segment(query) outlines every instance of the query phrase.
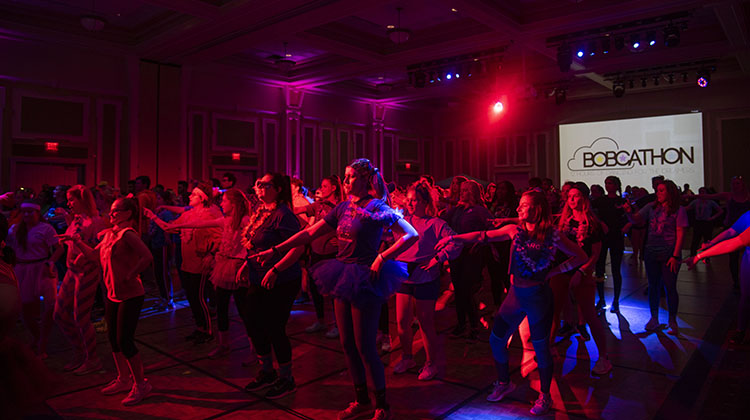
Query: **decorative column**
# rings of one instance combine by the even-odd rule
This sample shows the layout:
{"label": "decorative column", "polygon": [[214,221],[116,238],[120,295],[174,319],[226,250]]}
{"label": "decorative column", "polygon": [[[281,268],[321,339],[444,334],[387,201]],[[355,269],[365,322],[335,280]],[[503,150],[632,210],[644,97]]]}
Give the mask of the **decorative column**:
{"label": "decorative column", "polygon": [[[285,159],[286,173],[292,174],[296,177],[301,179],[302,168],[301,125],[301,108],[304,97],[304,91],[288,86],[285,89],[285,97],[286,107],[285,112],[286,116],[285,121],[285,136],[286,148]],[[305,164],[312,163],[307,161]],[[310,160],[310,157],[305,158]]]}
{"label": "decorative column", "polygon": [[373,103],[371,104],[372,110],[371,133],[370,137],[372,140],[372,155],[375,161],[374,164],[379,167],[382,167],[384,157],[383,154],[383,135],[385,123],[385,118],[386,108],[381,104]]}

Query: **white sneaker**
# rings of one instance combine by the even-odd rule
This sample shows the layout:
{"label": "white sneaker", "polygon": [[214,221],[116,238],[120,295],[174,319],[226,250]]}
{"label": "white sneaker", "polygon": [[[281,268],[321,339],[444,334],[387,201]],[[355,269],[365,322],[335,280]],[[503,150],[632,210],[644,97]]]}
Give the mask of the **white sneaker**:
{"label": "white sneaker", "polygon": [[611,371],[613,366],[607,357],[600,357],[598,361],[595,364],[592,370],[592,373],[598,375],[606,375]]}
{"label": "white sneaker", "polygon": [[536,416],[540,416],[546,414],[550,409],[552,405],[552,400],[550,394],[540,393],[538,398],[530,410],[530,414]]}
{"label": "white sneaker", "polygon": [[118,393],[125,392],[132,389],[132,383],[129,379],[127,380],[121,380],[120,378],[116,378],[110,382],[104,387],[100,390],[103,395],[113,395]]}
{"label": "white sneaker", "polygon": [[122,404],[126,406],[132,406],[137,404],[149,395],[153,388],[151,384],[147,380],[143,380],[145,381],[141,384],[134,383],[132,388],[130,392],[126,398],[122,400]]}
{"label": "white sneaker", "polygon": [[439,372],[437,367],[433,363],[428,361],[419,372],[418,380],[423,381],[428,381],[434,378]]}
{"label": "white sneaker", "polygon": [[323,330],[326,327],[321,322],[317,321],[305,329],[306,334],[307,333],[315,333]]}
{"label": "white sneaker", "polygon": [[496,380],[493,384],[493,389],[489,396],[486,399],[487,401],[492,402],[500,402],[503,398],[516,389],[516,385],[511,382],[506,383],[502,383]]}
{"label": "white sneaker", "polygon": [[339,337],[339,332],[338,328],[334,326],[329,331],[325,333],[325,337],[331,339],[335,339]]}
{"label": "white sneaker", "polygon": [[350,420],[364,417],[370,414],[373,410],[371,404],[362,404],[358,402],[351,402],[347,408],[339,412],[337,416],[337,420]]}
{"label": "white sneaker", "polygon": [[416,362],[411,358],[402,358],[395,366],[393,369],[393,374],[401,374],[412,368],[416,367]]}

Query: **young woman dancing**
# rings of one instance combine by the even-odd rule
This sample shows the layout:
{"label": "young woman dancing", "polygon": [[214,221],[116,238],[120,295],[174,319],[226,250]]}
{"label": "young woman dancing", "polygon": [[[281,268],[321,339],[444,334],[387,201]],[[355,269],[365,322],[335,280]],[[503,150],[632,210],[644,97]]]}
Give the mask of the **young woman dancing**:
{"label": "young woman dancing", "polygon": [[583,331],[588,323],[598,350],[599,358],[591,371],[596,375],[606,375],[613,368],[607,357],[607,345],[605,331],[600,320],[597,315],[594,303],[596,290],[596,284],[592,275],[602,247],[602,230],[601,223],[594,215],[588,198],[589,194],[587,186],[583,183],[578,182],[569,191],[562,212],[558,228],[569,240],[578,244],[588,256],[587,261],[582,266],[575,266],[570,270],[552,278],[550,283],[554,294],[554,307],[552,337],[555,335],[559,314],[572,292],[578,307],[580,316],[578,330]]}
{"label": "young woman dancing", "polygon": [[398,332],[402,346],[402,357],[393,370],[396,375],[416,366],[412,351],[413,336],[412,321],[415,309],[423,339],[426,358],[424,366],[420,371],[418,379],[425,381],[434,378],[438,372],[437,360],[439,343],[435,327],[434,312],[440,289],[440,264],[455,258],[461,253],[461,246],[453,242],[439,252],[434,249],[439,240],[456,233],[442,219],[435,217],[436,209],[433,201],[432,188],[423,180],[408,187],[406,198],[406,208],[409,214],[404,218],[419,233],[419,240],[397,257],[397,261],[402,262],[406,265],[409,276],[402,284],[396,295],[396,308]]}
{"label": "young woman dancing", "polygon": [[[563,235],[555,228],[547,199],[542,192],[528,191],[522,195],[518,209],[520,225],[507,225],[495,230],[474,232],[443,238],[438,245],[439,250],[453,242],[494,242],[512,239],[510,268],[512,285],[495,318],[490,340],[498,376],[491,394],[487,397],[488,401],[496,402],[501,400],[515,389],[515,385],[510,381],[508,341],[524,317],[528,317],[532,343],[535,349],[540,379],[540,395],[529,412],[533,415],[542,415],[548,412],[552,404],[550,389],[553,372],[553,362],[549,347],[549,337],[552,321],[552,293],[547,280],[558,274],[566,272],[587,262],[588,258],[582,249]],[[558,266],[553,267],[555,254],[558,249],[571,257]],[[574,275],[575,281],[580,281],[581,272],[576,271]]]}
{"label": "young woman dancing", "polygon": [[604,293],[604,279],[607,255],[609,253],[611,261],[611,272],[613,279],[614,295],[610,309],[612,313],[619,313],[619,301],[622,285],[621,265],[624,253],[624,234],[623,229],[627,222],[624,210],[625,199],[621,195],[621,180],[615,176],[608,176],[605,180],[606,195],[591,202],[592,206],[599,219],[607,226],[607,231],[604,235],[598,260],[596,264],[595,278],[602,280],[596,283],[599,300],[595,308],[602,311],[606,305]]}
{"label": "young woman dancing", "polygon": [[[8,232],[7,243],[14,251],[17,257],[15,271],[19,284],[22,307],[22,317],[33,338],[33,346],[42,358],[46,358],[46,351],[50,332],[53,325],[54,302],[56,298],[57,278],[53,257],[60,256],[61,252],[57,251],[60,245],[54,228],[49,224],[42,221],[40,213],[41,209],[40,205],[35,201],[27,200],[20,204],[21,222],[12,226]],[[43,298],[44,304],[41,321],[37,322],[42,304],[39,297]]]}
{"label": "young woman dancing", "polygon": [[[274,255],[262,265],[258,259],[249,257],[238,274],[242,277],[246,273],[249,277],[249,287],[247,309],[250,336],[261,364],[261,369],[256,378],[245,386],[246,391],[258,391],[270,387],[264,397],[271,399],[280,398],[296,391],[296,385],[292,373],[292,350],[290,341],[286,334],[286,326],[294,300],[301,287],[302,272],[298,262],[304,251],[304,247],[298,247],[284,256]],[[268,173],[255,183],[255,191],[262,205],[252,214],[241,235],[243,245],[249,254],[270,250],[300,231],[300,223],[291,208],[291,189],[289,177],[276,173]],[[273,354],[275,354],[279,367],[279,374],[273,369]]]}
{"label": "young woman dancing", "polygon": [[637,213],[632,213],[631,207],[626,204],[624,208],[626,212],[632,214],[632,219],[637,223],[646,222],[648,226],[648,238],[644,251],[645,266],[649,285],[648,294],[651,317],[645,327],[646,331],[654,331],[660,328],[659,317],[659,305],[661,290],[666,286],[669,317],[670,334],[679,335],[679,330],[676,318],[679,300],[677,288],[677,277],[682,259],[681,255],[684,236],[684,231],[688,226],[688,218],[685,208],[680,205],[680,196],[676,185],[671,180],[666,180],[657,186],[656,201],[648,204]]}
{"label": "young woman dancing", "polygon": [[107,292],[107,299],[105,305],[105,316],[107,320],[109,341],[111,345],[118,376],[100,391],[105,395],[112,395],[130,390],[129,394],[122,400],[122,404],[128,406],[138,404],[151,392],[152,387],[144,376],[143,363],[134,341],[134,337],[145,295],[140,275],[152,263],[153,257],[149,249],[142,241],[135,228],[140,226],[140,215],[138,201],[132,198],[119,198],[112,204],[110,212],[110,223],[114,226],[99,233],[99,244],[93,249],[77,233],[61,235],[62,240],[71,242],[74,247],[90,261],[100,263]]}
{"label": "young woman dancing", "polygon": [[[102,363],[96,352],[96,333],[91,320],[91,313],[101,275],[97,262],[88,260],[74,245],[67,248],[66,262],[67,270],[57,295],[54,312],[54,318],[64,334],[72,344],[74,352],[73,360],[64,366],[64,371],[73,371],[77,375],[82,375],[102,369]],[[72,213],[69,218],[65,235],[78,235],[89,247],[96,247],[98,233],[105,228],[105,223],[99,215],[91,191],[83,185],[76,185],[67,190],[68,205]],[[64,250],[61,246],[58,254]]]}
{"label": "young woman dancing", "polygon": [[[322,294],[333,295],[337,323],[350,374],[354,383],[356,400],[337,415],[339,420],[359,418],[372,412],[371,401],[368,393],[366,371],[375,387],[375,409],[372,420],[391,419],[391,412],[386,400],[386,389],[384,367],[376,348],[376,337],[382,303],[394,292],[405,274],[393,260],[419,238],[415,229],[387,204],[388,195],[386,185],[378,170],[366,159],[356,159],[345,170],[344,191],[350,198],[339,204],[320,221],[286,241],[257,255],[261,260],[310,242],[335,230],[338,238],[338,253],[336,259],[323,261],[312,268],[312,274]],[[384,228],[390,228],[400,237],[392,246],[383,252],[378,252]]]}

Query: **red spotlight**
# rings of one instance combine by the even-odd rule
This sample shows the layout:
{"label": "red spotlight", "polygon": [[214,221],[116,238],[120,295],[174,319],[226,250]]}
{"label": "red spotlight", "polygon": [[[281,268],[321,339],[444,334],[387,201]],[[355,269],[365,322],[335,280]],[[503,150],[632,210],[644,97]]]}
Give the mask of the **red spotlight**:
{"label": "red spotlight", "polygon": [[498,101],[494,103],[493,108],[493,112],[497,114],[501,113],[504,109],[504,104],[500,101]]}
{"label": "red spotlight", "polygon": [[232,153],[232,160],[237,161],[241,160],[241,158],[240,153]]}
{"label": "red spotlight", "polygon": [[58,143],[56,142],[47,142],[46,141],[45,146],[46,151],[53,152],[57,152],[58,150]]}

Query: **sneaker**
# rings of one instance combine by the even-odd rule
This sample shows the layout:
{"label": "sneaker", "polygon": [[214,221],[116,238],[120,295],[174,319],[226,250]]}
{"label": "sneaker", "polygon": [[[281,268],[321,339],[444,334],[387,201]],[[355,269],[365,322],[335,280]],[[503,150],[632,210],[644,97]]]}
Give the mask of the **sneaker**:
{"label": "sneaker", "polygon": [[450,338],[456,339],[463,338],[465,337],[466,333],[466,327],[462,325],[457,325],[454,329],[450,334]]}
{"label": "sneaker", "polygon": [[648,331],[656,331],[660,326],[658,319],[654,318],[651,318],[645,326],[645,330]]}
{"label": "sneaker", "polygon": [[583,341],[589,341],[591,338],[589,333],[586,327],[586,324],[582,324],[578,325],[577,330],[582,338],[585,340]]}
{"label": "sneaker", "polygon": [[339,337],[339,332],[338,328],[334,326],[329,331],[325,333],[325,337],[331,339],[335,339]]}
{"label": "sneaker", "polygon": [[493,384],[493,389],[490,394],[485,399],[490,402],[499,402],[505,397],[516,389],[516,385],[511,382],[506,383],[502,383],[499,381],[495,381]]}
{"label": "sneaker", "polygon": [[386,336],[383,340],[381,346],[381,351],[386,353],[391,351],[392,349],[392,345],[390,336]]}
{"label": "sneaker", "polygon": [[612,369],[612,365],[610,361],[609,361],[607,357],[600,357],[598,361],[595,364],[592,370],[592,373],[598,375],[605,375],[609,373]]}
{"label": "sneaker", "polygon": [[208,355],[209,359],[217,359],[225,357],[230,354],[230,347],[225,345],[219,345],[211,351]]}
{"label": "sneaker", "polygon": [[347,408],[339,412],[337,416],[337,420],[349,420],[362,418],[368,416],[372,412],[372,408],[371,403],[367,403],[351,402]]}
{"label": "sneaker", "polygon": [[265,371],[261,370],[258,374],[254,380],[247,384],[244,388],[247,391],[257,391],[266,388],[270,386],[277,380],[278,376],[275,370]]}
{"label": "sneaker", "polygon": [[557,335],[562,337],[565,336],[569,335],[573,333],[573,326],[569,324],[566,322],[567,323],[563,323],[562,327],[558,328]]}
{"label": "sneaker", "polygon": [[619,302],[615,301],[614,301],[611,306],[610,311],[612,313],[619,313],[620,311],[619,306]]}
{"label": "sneaker", "polygon": [[305,329],[306,334],[307,333],[315,333],[321,331],[325,329],[325,325],[318,321],[317,321]]}
{"label": "sneaker", "polygon": [[392,414],[390,410],[391,409],[387,409],[377,408],[374,413],[373,418],[372,416],[371,420],[388,420],[392,419]]}
{"label": "sneaker", "polygon": [[132,388],[130,392],[125,399],[122,400],[122,404],[126,406],[132,406],[137,404],[149,395],[153,388],[151,384],[147,380],[143,380],[145,381],[141,384],[134,383]]}
{"label": "sneaker", "polygon": [[194,339],[194,343],[197,344],[202,344],[207,343],[214,340],[214,336],[211,334],[204,332],[198,332],[201,334],[196,338]]}
{"label": "sneaker", "polygon": [[126,380],[121,380],[120,378],[116,378],[110,382],[104,387],[100,390],[103,395],[113,395],[119,393],[128,391],[132,389],[132,383],[130,379]]}
{"label": "sneaker", "polygon": [[296,391],[296,385],[293,377],[286,378],[280,377],[271,385],[268,391],[265,396],[269,399],[276,399],[281,398],[292,393]]}
{"label": "sneaker", "polygon": [[68,372],[73,371],[80,367],[85,361],[85,357],[83,356],[76,356],[75,358],[68,363],[62,367],[64,372]]}
{"label": "sneaker", "polygon": [[550,394],[540,393],[538,398],[530,410],[530,414],[536,416],[540,416],[546,414],[550,409],[552,405],[552,400]]}
{"label": "sneaker", "polygon": [[80,376],[99,371],[103,369],[103,364],[101,360],[97,356],[96,360],[88,360],[79,366],[74,372],[75,375]]}
{"label": "sneaker", "polygon": [[679,328],[676,320],[670,320],[668,324],[669,326],[670,331],[668,333],[671,335],[679,335]]}
{"label": "sneaker", "polygon": [[418,380],[423,381],[428,381],[436,377],[439,372],[437,367],[432,362],[428,361],[425,364],[419,372]]}
{"label": "sneaker", "polygon": [[743,330],[735,330],[732,334],[729,340],[731,344],[735,345],[739,345],[743,343],[745,335],[745,331]]}
{"label": "sneaker", "polygon": [[402,358],[395,366],[393,369],[393,374],[401,374],[412,368],[416,367],[416,362],[411,358]]}

